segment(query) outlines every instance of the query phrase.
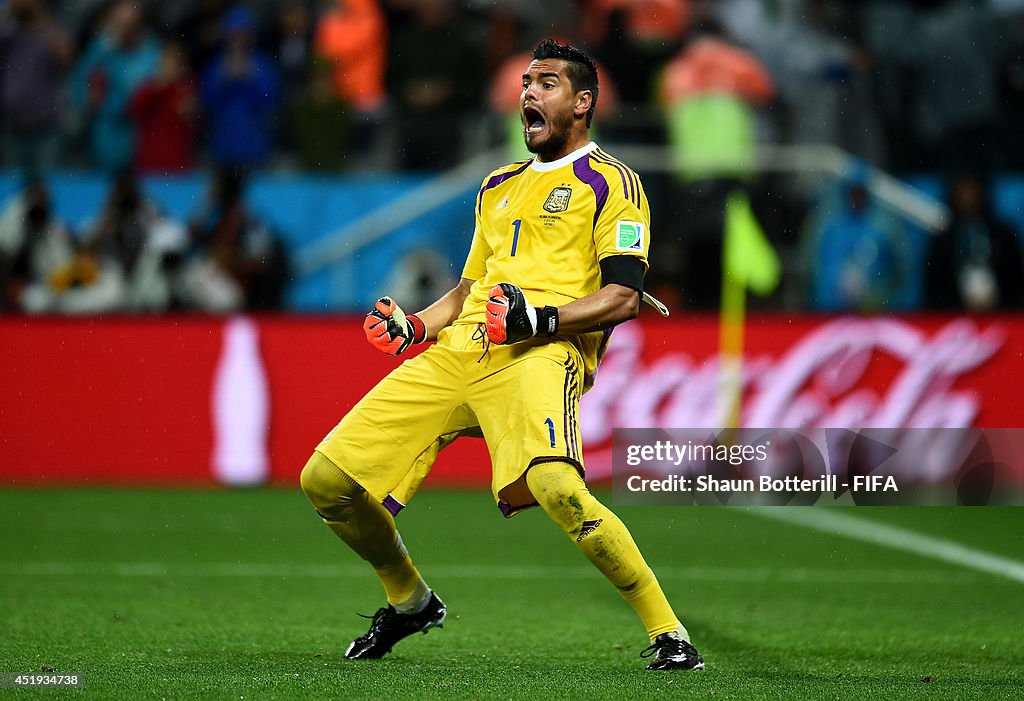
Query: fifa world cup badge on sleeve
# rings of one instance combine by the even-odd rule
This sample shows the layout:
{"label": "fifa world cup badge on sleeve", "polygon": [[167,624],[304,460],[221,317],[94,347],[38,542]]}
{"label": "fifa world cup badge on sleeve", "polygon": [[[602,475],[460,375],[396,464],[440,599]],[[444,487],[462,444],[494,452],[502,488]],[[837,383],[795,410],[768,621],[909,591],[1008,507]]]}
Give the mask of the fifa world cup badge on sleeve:
{"label": "fifa world cup badge on sleeve", "polygon": [[644,249],[644,223],[624,220],[618,220],[617,226],[616,249],[622,251],[637,251],[642,252]]}

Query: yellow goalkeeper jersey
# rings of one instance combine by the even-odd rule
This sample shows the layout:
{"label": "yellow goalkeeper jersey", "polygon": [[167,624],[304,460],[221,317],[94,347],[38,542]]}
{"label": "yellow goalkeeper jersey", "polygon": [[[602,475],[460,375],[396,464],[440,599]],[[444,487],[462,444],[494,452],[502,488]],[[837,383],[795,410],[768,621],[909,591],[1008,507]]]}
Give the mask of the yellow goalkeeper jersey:
{"label": "yellow goalkeeper jersey", "polygon": [[[592,142],[554,162],[542,163],[532,159],[507,165],[492,172],[485,180],[476,199],[476,223],[471,249],[461,276],[475,281],[455,325],[484,323],[488,291],[499,282],[510,282],[522,288],[531,306],[563,305],[597,291],[602,285],[600,261],[609,256],[636,256],[647,271],[650,213],[647,199],[637,174]],[[589,389],[610,335],[610,330],[563,338],[578,347],[584,362],[586,385]]]}

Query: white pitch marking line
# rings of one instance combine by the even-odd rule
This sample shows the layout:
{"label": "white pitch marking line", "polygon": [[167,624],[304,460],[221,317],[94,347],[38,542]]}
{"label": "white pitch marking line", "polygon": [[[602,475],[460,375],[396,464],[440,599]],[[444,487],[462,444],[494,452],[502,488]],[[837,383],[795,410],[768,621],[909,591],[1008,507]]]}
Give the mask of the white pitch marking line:
{"label": "white pitch marking line", "polygon": [[819,531],[835,533],[844,537],[911,553],[986,573],[993,574],[1024,583],[1024,563],[1013,559],[993,554],[952,541],[842,513],[837,508],[815,507],[758,507],[747,510],[750,514]]}

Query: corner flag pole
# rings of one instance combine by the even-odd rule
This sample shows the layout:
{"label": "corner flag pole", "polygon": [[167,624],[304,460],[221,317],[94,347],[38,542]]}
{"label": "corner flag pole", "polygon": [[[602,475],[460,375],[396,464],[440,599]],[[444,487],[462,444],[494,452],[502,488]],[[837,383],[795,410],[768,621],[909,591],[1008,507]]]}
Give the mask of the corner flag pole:
{"label": "corner flag pole", "polygon": [[747,195],[738,189],[730,193],[726,202],[723,232],[722,279],[719,346],[719,371],[718,414],[724,428],[739,428],[741,410],[746,288],[761,296],[771,293],[779,282],[781,266],[777,255],[765,236],[750,207]]}
{"label": "corner flag pole", "polygon": [[719,344],[718,413],[722,428],[733,429],[739,427],[741,402],[745,312],[745,289],[727,267],[723,265],[720,315]]}

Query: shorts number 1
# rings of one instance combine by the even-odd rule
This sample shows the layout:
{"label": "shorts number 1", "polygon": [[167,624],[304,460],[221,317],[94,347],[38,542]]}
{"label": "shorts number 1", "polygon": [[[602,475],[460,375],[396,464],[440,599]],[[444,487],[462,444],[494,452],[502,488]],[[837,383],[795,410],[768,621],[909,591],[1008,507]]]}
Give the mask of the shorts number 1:
{"label": "shorts number 1", "polygon": [[555,435],[554,426],[553,422],[551,418],[546,418],[544,422],[547,426],[549,431],[549,435],[550,445],[552,448],[556,447],[556,442]]}

